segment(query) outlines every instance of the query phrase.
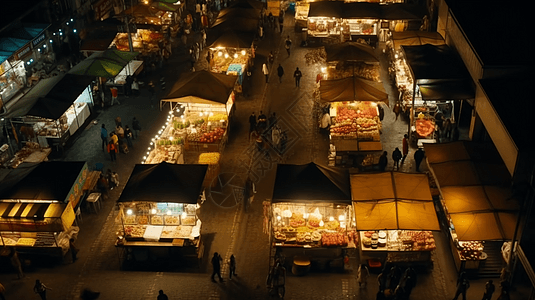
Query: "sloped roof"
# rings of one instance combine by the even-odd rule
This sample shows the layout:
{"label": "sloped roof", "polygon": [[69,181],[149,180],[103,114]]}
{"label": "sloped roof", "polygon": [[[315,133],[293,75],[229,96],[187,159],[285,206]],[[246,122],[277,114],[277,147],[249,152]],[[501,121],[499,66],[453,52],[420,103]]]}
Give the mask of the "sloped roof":
{"label": "sloped roof", "polygon": [[191,73],[184,73],[173,86],[168,94],[162,98],[162,101],[173,102],[180,102],[182,101],[189,102],[182,98],[191,97],[197,98],[200,100],[208,100],[208,102],[214,102],[223,104],[227,103],[229,97],[232,92],[237,79],[237,76],[214,73],[204,70]]}

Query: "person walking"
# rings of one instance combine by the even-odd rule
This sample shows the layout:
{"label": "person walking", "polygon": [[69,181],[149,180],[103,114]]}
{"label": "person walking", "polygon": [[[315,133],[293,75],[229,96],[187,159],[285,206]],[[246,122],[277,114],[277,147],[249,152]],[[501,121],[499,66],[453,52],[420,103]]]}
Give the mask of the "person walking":
{"label": "person walking", "polygon": [[281,137],[281,132],[278,126],[274,126],[272,130],[272,134],[271,137],[274,148],[278,150],[279,148],[280,141]]}
{"label": "person walking", "polygon": [[101,131],[102,147],[102,151],[105,151],[105,145],[107,148],[108,142],[107,138],[108,136],[108,132],[106,128],[105,129],[105,124],[102,124]]}
{"label": "person walking", "polygon": [[13,267],[17,272],[18,278],[20,279],[24,277],[25,276],[23,271],[21,262],[19,258],[17,250],[13,247],[10,252],[9,255],[10,261]]}
{"label": "person walking", "polygon": [[249,131],[249,136],[255,129],[256,131],[257,122],[256,117],[254,112],[252,112],[252,113],[249,117],[249,126],[250,124]]}
{"label": "person walking", "polygon": [[278,19],[279,23],[280,32],[282,35],[283,29],[284,15],[282,11],[281,13],[280,11]]}
{"label": "person walking", "polygon": [[168,296],[165,294],[164,294],[163,290],[159,290],[159,294],[158,295],[157,300],[169,300]]}
{"label": "person walking", "polygon": [[379,170],[382,172],[384,172],[388,163],[387,152],[388,151],[384,151],[382,155],[380,156],[378,166],[379,164]]}
{"label": "person walking", "polygon": [[395,114],[396,118],[395,120],[397,121],[401,111],[401,107],[400,107],[399,103],[396,103],[393,109],[393,111]]}
{"label": "person walking", "polygon": [[469,281],[467,280],[464,272],[462,272],[458,280],[457,285],[457,289],[454,297],[453,300],[457,300],[460,294],[461,295],[462,293],[462,299],[465,300],[466,300],[466,293],[470,286]]}
{"label": "person walking", "polygon": [[300,80],[302,76],[302,74],[298,67],[297,67],[295,71],[294,70],[294,75],[296,87],[299,87],[300,83]]}
{"label": "person walking", "polygon": [[116,128],[118,126],[122,126],[122,121],[120,120],[122,120],[120,116],[117,116],[115,119]]}
{"label": "person walking", "polygon": [[279,78],[279,83],[282,83],[282,77],[284,74],[284,70],[282,66],[281,65],[280,63],[277,69],[277,73]]}
{"label": "person walking", "polygon": [[237,276],[236,271],[236,260],[234,255],[233,254],[230,256],[229,263],[229,279],[232,280],[232,275]]}
{"label": "person walking", "polygon": [[267,84],[268,82],[269,75],[269,71],[267,65],[267,64],[264,63],[262,67],[262,71],[265,76],[266,82]]}
{"label": "person walking", "polygon": [[399,163],[402,157],[402,154],[398,147],[396,147],[392,154],[392,158],[394,162],[394,167],[397,167],[397,170],[399,170]]}
{"label": "person walking", "polygon": [[482,300],[491,300],[492,298],[492,296],[495,291],[495,285],[493,284],[493,280],[490,280],[486,282],[485,289]]}
{"label": "person walking", "polygon": [[223,282],[223,280],[221,276],[221,264],[220,264],[222,260],[221,256],[216,252],[215,252],[213,258],[212,256],[211,263],[213,268],[213,272],[211,276],[211,278],[212,282],[216,282],[214,278],[215,275],[217,274],[218,277],[220,282]]}
{"label": "person walking", "polygon": [[366,265],[361,263],[358,269],[357,276],[358,276],[357,280],[359,284],[359,287],[361,287],[363,283],[366,288],[367,286],[367,279],[369,275],[369,271]]}
{"label": "person walking", "polygon": [[136,97],[140,95],[139,88],[139,83],[137,82],[137,78],[134,78],[132,83],[131,86],[132,92],[135,98]]}
{"label": "person walking", "polygon": [[288,56],[290,56],[291,46],[292,42],[289,35],[288,35],[285,41],[285,48],[288,54]]}
{"label": "person walking", "polygon": [[44,283],[40,282],[41,281],[37,279],[33,289],[36,294],[39,294],[42,300],[47,300],[46,291],[48,290],[52,290],[51,288],[47,287]]}
{"label": "person walking", "polygon": [[118,91],[117,87],[111,87],[110,90],[111,90],[112,100],[110,105],[113,106],[116,101],[119,106],[120,104],[120,102],[118,100]]}
{"label": "person walking", "polygon": [[425,154],[425,153],[421,147],[414,153],[414,158],[416,165],[416,171],[419,172],[420,172],[420,165],[424,158]]}
{"label": "person walking", "polygon": [[[110,155],[110,157],[112,162],[116,161],[116,155],[118,151],[116,144],[112,141],[111,140],[107,147],[107,150]],[[115,136],[114,134],[113,136]]]}
{"label": "person walking", "polygon": [[269,67],[270,66],[272,66],[274,61],[274,56],[271,50],[268,56]]}
{"label": "person walking", "polygon": [[139,136],[139,132],[141,131],[141,127],[138,120],[137,121],[136,117],[133,117],[132,123],[133,135],[133,139],[137,139]]}
{"label": "person walking", "polygon": [[73,264],[77,259],[77,254],[79,251],[75,244],[75,240],[74,238],[70,238],[69,241],[69,249],[71,253],[72,260]]}
{"label": "person walking", "polygon": [[128,147],[133,147],[132,140],[133,134],[131,130],[127,124],[125,127],[124,133],[125,137]]}
{"label": "person walking", "polygon": [[407,156],[409,151],[408,136],[409,135],[405,134],[404,135],[402,142],[402,152],[403,156],[401,162],[402,163],[403,163]]}

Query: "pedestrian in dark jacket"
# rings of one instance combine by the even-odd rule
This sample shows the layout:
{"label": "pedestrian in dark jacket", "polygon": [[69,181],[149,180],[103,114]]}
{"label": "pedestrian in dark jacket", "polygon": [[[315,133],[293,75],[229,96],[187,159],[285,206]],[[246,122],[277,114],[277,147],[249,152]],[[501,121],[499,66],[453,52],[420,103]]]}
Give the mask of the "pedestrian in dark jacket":
{"label": "pedestrian in dark jacket", "polygon": [[133,135],[133,139],[134,139],[138,138],[139,134],[140,130],[141,132],[141,127],[138,120],[137,121],[136,117],[133,117],[132,123]]}
{"label": "pedestrian in dark jacket", "polygon": [[118,151],[118,149],[115,143],[108,143],[107,150],[110,155],[111,160],[112,162],[116,161],[116,155]]}
{"label": "pedestrian in dark jacket", "polygon": [[132,141],[133,135],[133,134],[131,130],[127,124],[125,127],[124,134],[128,147],[133,147]]}
{"label": "pedestrian in dark jacket", "polygon": [[404,161],[406,158],[408,154],[409,150],[408,135],[406,134],[405,133],[402,142],[402,153],[403,155],[401,163],[404,163]]}
{"label": "pedestrian in dark jacket", "polygon": [[384,151],[380,158],[379,159],[379,168],[381,172],[384,172],[388,163],[387,155],[387,151]]}
{"label": "pedestrian in dark jacket", "polygon": [[46,291],[51,289],[41,282],[39,281],[41,280],[36,280],[36,282],[33,289],[36,294],[39,294],[42,300],[46,300],[47,299],[46,295]]}
{"label": "pedestrian in dark jacket", "polygon": [[167,300],[169,299],[167,295],[165,294],[164,294],[163,290],[159,290],[159,294],[158,295],[157,300]]}
{"label": "pedestrian in dark jacket", "polygon": [[392,158],[394,162],[394,167],[397,167],[397,170],[399,170],[399,161],[401,160],[402,156],[402,154],[400,150],[396,147],[392,154]]}
{"label": "pedestrian in dark jacket", "polygon": [[236,260],[234,255],[233,254],[230,256],[229,267],[229,278],[232,279],[232,275],[237,276],[236,271]]}
{"label": "pedestrian in dark jacket", "polygon": [[277,72],[279,79],[280,84],[282,81],[282,77],[284,74],[284,70],[282,66],[281,65],[280,63],[277,69]]}
{"label": "pedestrian in dark jacket", "polygon": [[105,129],[105,124],[102,124],[101,130],[102,148],[103,152],[105,149],[105,145],[107,148],[108,142],[107,138],[108,136],[108,132],[106,128]]}
{"label": "pedestrian in dark jacket", "polygon": [[453,300],[457,300],[460,294],[461,295],[462,293],[463,298],[461,299],[466,300],[466,295],[467,291],[470,286],[469,282],[463,275],[463,278],[459,280],[458,281],[457,285],[457,289],[454,297]]}
{"label": "pedestrian in dark jacket", "polygon": [[212,256],[211,263],[213,268],[213,272],[211,276],[211,278],[212,282],[216,282],[214,278],[215,275],[217,274],[218,277],[220,282],[223,282],[223,280],[221,276],[221,264],[220,264],[222,260],[221,256],[216,252],[215,252],[213,258]]}
{"label": "pedestrian in dark jacket", "polygon": [[414,158],[416,166],[416,171],[419,172],[420,172],[420,165],[424,158],[425,154],[422,148],[418,148],[418,149],[414,154]]}
{"label": "pedestrian in dark jacket", "polygon": [[252,113],[249,117],[249,122],[250,126],[249,131],[249,136],[255,129],[256,131],[257,122],[256,117],[254,112],[252,112]]}
{"label": "pedestrian in dark jacket", "polygon": [[285,41],[285,48],[288,54],[288,56],[290,56],[291,48],[292,40],[291,42],[290,36],[287,36],[287,37]]}
{"label": "pedestrian in dark jacket", "polygon": [[279,14],[279,19],[278,17],[280,32],[282,34],[283,29],[284,15],[282,12],[280,13]]}
{"label": "pedestrian in dark jacket", "polygon": [[489,280],[486,284],[484,294],[482,300],[491,300],[492,296],[495,291],[495,285],[493,284],[493,280]]}
{"label": "pedestrian in dark jacket", "polygon": [[298,67],[297,67],[295,71],[294,70],[294,75],[296,87],[299,87],[300,85],[300,80],[302,76],[302,72],[300,71]]}

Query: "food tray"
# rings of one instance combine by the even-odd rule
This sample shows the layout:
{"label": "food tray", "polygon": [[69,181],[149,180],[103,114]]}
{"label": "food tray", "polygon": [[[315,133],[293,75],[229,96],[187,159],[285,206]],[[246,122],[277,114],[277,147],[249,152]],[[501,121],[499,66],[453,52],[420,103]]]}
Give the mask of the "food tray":
{"label": "food tray", "polygon": [[180,218],[177,216],[165,216],[165,225],[180,225]]}
{"label": "food tray", "polygon": [[188,225],[193,226],[197,223],[196,222],[195,216],[182,216],[181,219],[181,224],[184,225]]}
{"label": "food tray", "polygon": [[162,225],[164,224],[163,217],[158,215],[155,215],[151,217],[151,224],[154,225]]}

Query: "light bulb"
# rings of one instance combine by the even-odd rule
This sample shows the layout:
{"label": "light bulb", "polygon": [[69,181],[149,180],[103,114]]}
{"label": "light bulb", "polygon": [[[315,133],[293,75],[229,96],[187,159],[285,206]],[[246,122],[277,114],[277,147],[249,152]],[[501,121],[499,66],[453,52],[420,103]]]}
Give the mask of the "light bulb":
{"label": "light bulb", "polygon": [[130,209],[127,210],[127,215],[132,215],[133,211]]}

